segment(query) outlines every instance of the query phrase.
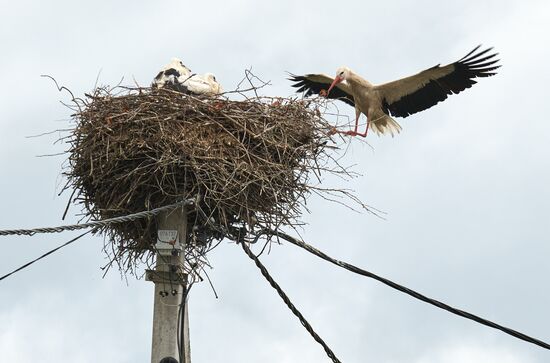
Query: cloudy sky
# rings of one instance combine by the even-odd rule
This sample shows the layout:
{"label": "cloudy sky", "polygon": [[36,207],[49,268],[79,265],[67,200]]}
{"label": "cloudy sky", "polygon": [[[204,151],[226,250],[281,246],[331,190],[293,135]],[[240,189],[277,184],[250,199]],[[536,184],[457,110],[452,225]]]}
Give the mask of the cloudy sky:
{"label": "cloudy sky", "polygon": [[[313,2],[203,1],[97,1],[77,3],[73,1],[0,0],[0,73],[0,229],[57,225],[77,221],[74,214],[66,221],[60,221],[68,196],[57,196],[63,181],[59,174],[65,157],[36,157],[63,151],[63,145],[54,145],[57,134],[33,139],[27,137],[67,126],[70,112],[58,102],[68,98],[39,75],[48,73],[80,95],[91,90],[100,71],[100,84],[116,84],[123,77],[147,85],[160,67],[176,55],[196,72],[214,72],[227,91],[235,87],[247,67],[273,84],[265,93],[285,97],[293,93],[284,73],[332,72],[344,64],[375,83],[389,81],[434,65],[457,60],[479,43],[496,48],[504,64],[499,74],[429,110],[402,120],[403,132],[395,138],[368,136],[368,144],[352,138],[344,162],[363,175],[347,183],[327,178],[326,184],[350,188],[364,201],[387,213],[385,221],[365,213],[356,213],[313,197],[301,236],[326,252],[461,308],[550,342],[550,236],[550,132],[548,92],[550,53],[548,45],[550,5],[547,1],[411,1],[317,1]],[[269,270],[343,362],[433,363],[541,363],[550,361],[550,352],[421,303],[376,282],[338,269],[290,245],[281,245],[262,258]],[[153,285],[130,278],[126,283],[115,270],[102,279],[102,238],[88,237],[0,283],[0,354],[2,362],[149,362]],[[190,302],[192,355],[194,362],[322,362],[328,359],[237,246],[225,242],[209,255],[213,268],[210,274],[220,298],[216,300],[208,284],[194,286]],[[1,238],[0,276],[74,236],[70,234]],[[342,105],[341,110],[353,116],[353,109]]]}

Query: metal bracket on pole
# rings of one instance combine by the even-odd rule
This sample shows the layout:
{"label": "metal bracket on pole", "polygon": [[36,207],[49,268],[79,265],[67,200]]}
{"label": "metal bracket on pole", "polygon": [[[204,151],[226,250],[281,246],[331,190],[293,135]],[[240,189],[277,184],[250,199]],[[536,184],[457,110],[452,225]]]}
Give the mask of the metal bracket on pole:
{"label": "metal bracket on pole", "polygon": [[187,284],[187,275],[183,273],[179,272],[169,271],[160,271],[147,269],[145,275],[145,280],[170,286],[171,285],[182,285]]}

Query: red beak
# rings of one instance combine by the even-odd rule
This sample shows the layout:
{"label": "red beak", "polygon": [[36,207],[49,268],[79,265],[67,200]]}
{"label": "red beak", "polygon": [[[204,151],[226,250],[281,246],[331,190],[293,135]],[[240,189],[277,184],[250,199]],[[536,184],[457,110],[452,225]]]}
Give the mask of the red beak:
{"label": "red beak", "polygon": [[330,86],[327,92],[327,98],[332,88],[343,81],[343,78],[339,76],[336,76],[334,80]]}

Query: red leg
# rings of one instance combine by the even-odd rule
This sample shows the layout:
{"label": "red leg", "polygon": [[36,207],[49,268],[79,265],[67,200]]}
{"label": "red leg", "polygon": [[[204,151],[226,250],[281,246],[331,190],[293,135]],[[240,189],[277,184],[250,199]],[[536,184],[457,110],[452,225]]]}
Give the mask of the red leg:
{"label": "red leg", "polygon": [[356,112],[356,118],[354,130],[354,134],[357,134],[358,127],[360,114],[359,112]]}
{"label": "red leg", "polygon": [[361,134],[356,132],[355,135],[363,137],[366,137],[367,136],[369,125],[369,121],[367,117],[367,121],[366,128],[365,132]]}
{"label": "red leg", "polygon": [[336,131],[339,133],[351,136],[361,135],[357,133],[359,121],[360,113],[358,112],[356,112],[356,117],[354,130],[352,131]]}
{"label": "red leg", "polygon": [[367,117],[367,122],[366,129],[364,133],[358,133],[358,127],[360,114],[359,112],[356,116],[356,120],[354,130],[352,131],[340,131],[335,128],[329,132],[329,136],[337,133],[352,136],[357,136],[366,137],[368,132],[369,122],[368,118]]}

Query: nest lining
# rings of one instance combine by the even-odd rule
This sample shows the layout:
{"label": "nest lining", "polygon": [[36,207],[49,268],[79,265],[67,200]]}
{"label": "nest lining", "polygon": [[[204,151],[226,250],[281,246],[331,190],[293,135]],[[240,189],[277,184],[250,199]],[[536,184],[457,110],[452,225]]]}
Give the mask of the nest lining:
{"label": "nest lining", "polygon": [[[86,97],[73,117],[76,125],[69,139],[70,148],[66,175],[68,179],[67,188],[71,187],[77,192],[73,202],[81,204],[86,215],[93,219],[104,219],[159,207],[192,198],[198,202],[187,212],[191,245],[207,246],[215,239],[226,237],[237,240],[245,232],[260,228],[277,228],[281,226],[295,226],[311,190],[310,178],[324,170],[334,171],[325,167],[330,157],[326,152],[330,125],[322,118],[317,101],[286,98],[255,97],[240,101],[203,96],[191,96],[164,89],[112,89],[102,86]],[[131,223],[114,225],[104,229],[116,258],[123,260],[129,266],[152,250],[157,228],[154,219],[142,219]],[[228,232],[221,236],[219,226]]]}

